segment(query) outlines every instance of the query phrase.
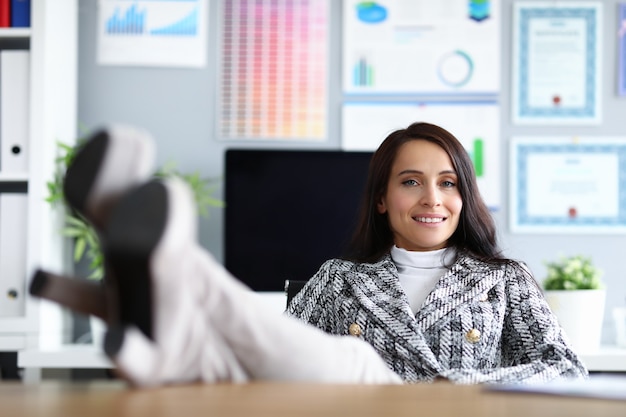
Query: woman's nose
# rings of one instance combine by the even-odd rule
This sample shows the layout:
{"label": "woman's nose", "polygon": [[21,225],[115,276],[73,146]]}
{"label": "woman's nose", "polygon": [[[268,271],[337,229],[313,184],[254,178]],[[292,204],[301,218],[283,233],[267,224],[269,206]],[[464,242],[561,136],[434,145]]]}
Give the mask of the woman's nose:
{"label": "woman's nose", "polygon": [[426,186],[423,188],[423,192],[421,200],[421,204],[428,207],[435,207],[441,204],[441,199],[439,191],[436,186]]}

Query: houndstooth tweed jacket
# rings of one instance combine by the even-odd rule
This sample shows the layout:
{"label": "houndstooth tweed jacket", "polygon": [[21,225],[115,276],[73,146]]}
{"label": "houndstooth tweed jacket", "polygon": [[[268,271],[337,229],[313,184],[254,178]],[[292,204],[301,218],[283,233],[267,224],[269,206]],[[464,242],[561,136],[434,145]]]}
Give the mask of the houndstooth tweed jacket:
{"label": "houndstooth tweed jacket", "polygon": [[461,256],[438,282],[415,316],[411,310],[408,299],[399,281],[397,268],[388,254],[377,263],[357,263],[336,259],[327,261],[290,303],[286,312],[331,334],[348,335],[350,326],[356,323],[360,328],[360,337],[372,345],[390,367],[407,382],[429,381],[443,377],[457,383],[536,382],[562,377],[587,377],[587,371],[571,348],[530,273],[524,265],[515,261],[502,265],[492,265],[467,256]]}

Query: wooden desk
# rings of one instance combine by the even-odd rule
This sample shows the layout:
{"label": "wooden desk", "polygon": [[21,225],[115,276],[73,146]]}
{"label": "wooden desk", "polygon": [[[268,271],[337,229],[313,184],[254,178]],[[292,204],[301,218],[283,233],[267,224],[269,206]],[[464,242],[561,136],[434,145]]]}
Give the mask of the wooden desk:
{"label": "wooden desk", "polygon": [[258,383],[239,385],[228,384],[216,385],[193,385],[140,390],[129,389],[117,382],[73,384],[69,383],[48,382],[38,385],[0,384],[0,415],[27,417],[39,416],[54,417],[92,416],[139,417],[167,416],[178,417],[209,416],[297,417],[318,416],[328,417],[409,416],[471,416],[490,417],[593,416],[626,416],[626,402],[523,394],[488,392],[481,386],[457,386],[446,383],[394,386],[364,386]]}

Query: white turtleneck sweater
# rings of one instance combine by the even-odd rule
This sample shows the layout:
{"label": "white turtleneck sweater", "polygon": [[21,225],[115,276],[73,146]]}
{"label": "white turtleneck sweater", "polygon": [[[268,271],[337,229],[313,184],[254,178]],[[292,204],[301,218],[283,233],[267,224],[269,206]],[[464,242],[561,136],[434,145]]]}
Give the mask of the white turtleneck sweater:
{"label": "white turtleneck sweater", "polygon": [[450,251],[444,256],[445,249],[422,252],[405,250],[394,245],[391,250],[391,257],[398,269],[400,283],[408,297],[410,307],[415,315],[428,295],[434,288],[439,279],[447,272],[448,268],[455,255],[454,251]]}

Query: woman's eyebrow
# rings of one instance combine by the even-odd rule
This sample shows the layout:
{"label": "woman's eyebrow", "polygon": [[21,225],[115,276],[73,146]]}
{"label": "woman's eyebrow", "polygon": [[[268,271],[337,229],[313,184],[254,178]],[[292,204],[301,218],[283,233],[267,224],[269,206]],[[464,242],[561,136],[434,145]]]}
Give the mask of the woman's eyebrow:
{"label": "woman's eyebrow", "polygon": [[[398,177],[399,176],[407,174],[424,174],[424,172],[419,170],[411,169],[407,169],[398,173]],[[443,170],[438,173],[438,175],[452,174],[456,176],[456,172],[453,170]]]}

